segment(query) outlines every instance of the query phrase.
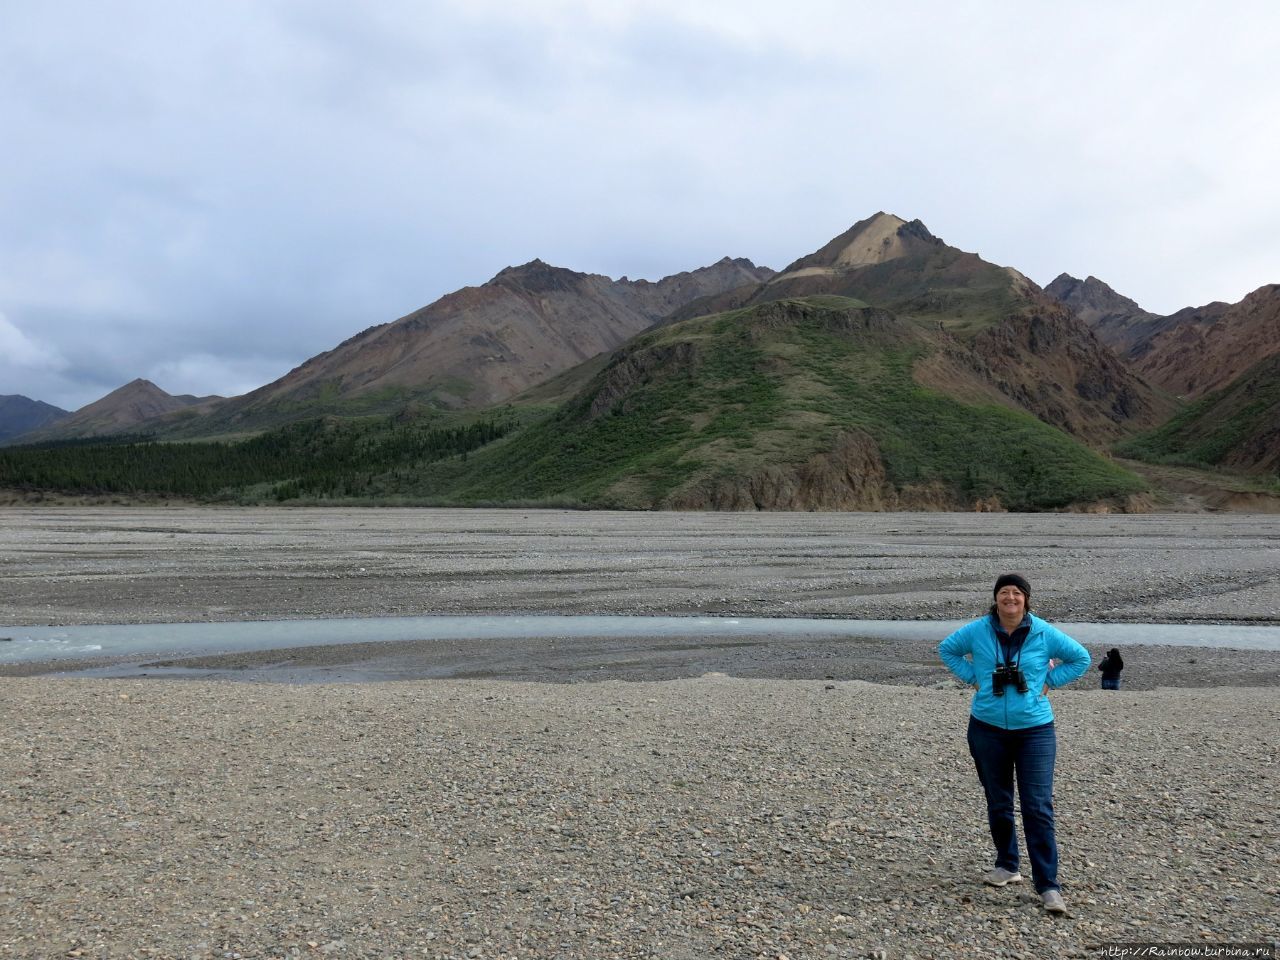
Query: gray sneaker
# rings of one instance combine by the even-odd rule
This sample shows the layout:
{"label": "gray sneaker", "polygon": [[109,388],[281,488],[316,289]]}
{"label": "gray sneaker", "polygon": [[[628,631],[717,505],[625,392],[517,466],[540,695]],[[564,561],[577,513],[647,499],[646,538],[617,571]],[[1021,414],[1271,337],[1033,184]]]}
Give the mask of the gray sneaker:
{"label": "gray sneaker", "polygon": [[1002,887],[1010,883],[1020,882],[1022,878],[1019,872],[1015,871],[1011,871],[997,867],[984,876],[984,883],[997,887]]}
{"label": "gray sneaker", "polygon": [[1067,910],[1064,900],[1059,890],[1055,889],[1048,889],[1042,895],[1043,905],[1046,912],[1056,914],[1065,914]]}

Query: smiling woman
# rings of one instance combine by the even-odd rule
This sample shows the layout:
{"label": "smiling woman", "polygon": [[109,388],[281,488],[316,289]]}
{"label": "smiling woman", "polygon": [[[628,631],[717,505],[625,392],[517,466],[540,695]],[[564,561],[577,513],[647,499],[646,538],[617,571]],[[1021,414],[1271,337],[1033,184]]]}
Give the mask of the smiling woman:
{"label": "smiling woman", "polygon": [[1004,574],[997,580],[995,588],[995,600],[990,612],[997,616],[1006,633],[1010,633],[1021,624],[1024,617],[1030,610],[1030,587],[1028,581],[1019,574]]}
{"label": "smiling woman", "polygon": [[975,689],[968,730],[969,748],[986,796],[989,826],[996,853],[995,865],[983,881],[998,888],[1021,880],[1014,816],[1015,778],[1034,883],[1048,913],[1066,913],[1058,877],[1058,853],[1055,839],[1053,793],[1056,736],[1048,692],[1076,680],[1089,667],[1090,655],[1078,642],[1030,613],[1031,587],[1026,577],[1010,572],[997,578],[993,591],[995,601],[988,615],[950,634],[939,647],[940,656],[955,676]]}

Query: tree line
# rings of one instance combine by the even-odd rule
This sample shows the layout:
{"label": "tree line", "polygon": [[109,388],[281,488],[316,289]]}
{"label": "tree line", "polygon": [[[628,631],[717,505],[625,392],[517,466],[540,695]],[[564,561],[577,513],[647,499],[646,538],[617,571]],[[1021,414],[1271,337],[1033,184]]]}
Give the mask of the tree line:
{"label": "tree line", "polygon": [[299,422],[242,441],[164,442],[142,436],[82,439],[0,449],[0,487],[86,494],[158,494],[206,500],[251,498],[255,499],[336,498],[365,495],[382,488],[381,479],[385,474],[410,475],[414,465],[466,455],[507,434],[515,425],[511,419],[488,418],[465,426],[433,427],[389,417],[374,421],[325,418]]}

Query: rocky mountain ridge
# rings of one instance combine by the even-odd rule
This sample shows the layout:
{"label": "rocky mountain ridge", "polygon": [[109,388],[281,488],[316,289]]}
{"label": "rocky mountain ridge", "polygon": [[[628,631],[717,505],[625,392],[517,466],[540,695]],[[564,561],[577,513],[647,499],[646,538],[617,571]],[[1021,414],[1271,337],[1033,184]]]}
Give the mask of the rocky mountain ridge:
{"label": "rocky mountain ridge", "polygon": [[1118,293],[1104,282],[1090,275],[1084,281],[1063,272],[1044,288],[1046,294],[1064,304],[1086,323],[1105,344],[1122,357],[1131,358],[1131,352],[1136,345],[1149,339],[1164,318],[1143,309],[1134,301]]}
{"label": "rocky mountain ridge", "polygon": [[478,409],[500,403],[577,364],[615,348],[688,301],[773,276],[773,271],[744,259],[724,258],[711,266],[669,276],[655,282],[580,273],[537,260],[504,269],[483,285],[463,288],[395,321],[372,327],[306,362],[276,381],[221,405],[205,423],[186,426],[207,432],[251,430],[296,417],[299,409],[315,414],[348,409],[391,413],[412,399],[448,409]]}
{"label": "rocky mountain ridge", "polygon": [[1173,322],[1150,338],[1144,349],[1135,359],[1135,365],[1149,381],[1179,396],[1194,399],[1227,387],[1257,362],[1280,352],[1280,285],[1270,284],[1253,291],[1237,304],[1214,303],[1194,310],[1181,311],[1168,318]]}
{"label": "rocky mountain ridge", "polygon": [[1062,273],[1044,291],[1070,309],[1150,383],[1178,396],[1191,400],[1226,387],[1258,361],[1280,351],[1280,285],[1268,284],[1255,290],[1237,304],[1215,302],[1199,307],[1189,307],[1165,317],[1150,313],[1092,276],[1083,282]]}
{"label": "rocky mountain ridge", "polygon": [[1271,284],[1258,288],[1236,304],[1216,302],[1163,317],[1148,313],[1094,277],[1082,282],[1063,274],[1045,289],[1101,335],[1147,381],[1188,404],[1157,428],[1125,441],[1120,450],[1150,462],[1221,468],[1260,476],[1277,475],[1280,465],[1280,285]]}

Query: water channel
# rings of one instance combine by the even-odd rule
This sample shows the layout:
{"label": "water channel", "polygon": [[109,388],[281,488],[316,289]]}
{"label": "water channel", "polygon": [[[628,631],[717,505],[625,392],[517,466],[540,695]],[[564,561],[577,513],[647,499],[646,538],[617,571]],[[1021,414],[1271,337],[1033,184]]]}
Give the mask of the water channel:
{"label": "water channel", "polygon": [[[0,664],[95,658],[202,655],[367,642],[422,640],[657,637],[863,636],[910,640],[940,640],[964,621],[638,616],[481,616],[477,615],[116,625],[38,626],[0,626]],[[1084,623],[1055,623],[1086,646],[1162,645],[1280,651],[1280,626],[1198,624]]]}

